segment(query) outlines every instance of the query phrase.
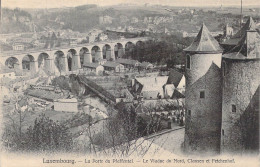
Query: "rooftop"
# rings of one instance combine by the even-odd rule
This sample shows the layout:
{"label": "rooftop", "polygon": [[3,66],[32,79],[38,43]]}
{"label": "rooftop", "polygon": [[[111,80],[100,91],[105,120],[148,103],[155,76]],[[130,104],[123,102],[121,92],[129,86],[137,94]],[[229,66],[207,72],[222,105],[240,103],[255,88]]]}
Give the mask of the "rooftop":
{"label": "rooftop", "polygon": [[155,90],[162,89],[163,85],[167,82],[168,78],[168,76],[158,76],[156,77],[142,77],[138,78],[137,76],[136,80],[142,85],[143,85],[143,89],[141,90],[146,91],[151,91]]}
{"label": "rooftop", "polygon": [[223,56],[224,58],[241,60],[244,59],[260,59],[260,35],[255,31],[247,31],[241,39],[236,46],[235,46],[229,51],[225,54]]}
{"label": "rooftop", "polygon": [[136,65],[136,63],[140,63],[136,60],[126,59],[118,58],[120,59],[116,59],[116,62],[123,64],[134,65]]}
{"label": "rooftop", "polygon": [[179,72],[174,69],[171,69],[169,73],[169,77],[167,81],[167,84],[173,84],[176,88],[178,86],[181,80],[184,75],[183,74]]}
{"label": "rooftop", "polygon": [[246,31],[251,30],[256,30],[256,25],[251,16],[247,21],[245,25],[234,35],[229,39],[223,42],[222,44],[225,45],[237,45],[239,43],[246,33]]}
{"label": "rooftop", "polygon": [[205,25],[204,22],[198,34],[191,45],[183,50],[187,52],[205,53],[222,53],[223,51],[223,50],[220,46],[216,39],[212,36],[208,29]]}
{"label": "rooftop", "polygon": [[260,37],[259,33],[255,30],[255,24],[252,19],[251,17],[250,17],[247,22],[238,32],[238,33],[233,36],[235,40],[236,39],[240,39],[239,40],[235,46],[229,51],[227,51],[227,53],[223,55],[223,58],[231,59],[235,59],[239,60],[244,59],[260,59]]}
{"label": "rooftop", "polygon": [[120,66],[120,63],[114,62],[109,62],[109,61],[105,63],[104,62],[103,66],[108,67],[114,67],[114,68],[118,66],[119,64]]}
{"label": "rooftop", "polygon": [[98,66],[102,66],[100,64],[96,63],[86,63],[82,66],[84,67],[97,68]]}

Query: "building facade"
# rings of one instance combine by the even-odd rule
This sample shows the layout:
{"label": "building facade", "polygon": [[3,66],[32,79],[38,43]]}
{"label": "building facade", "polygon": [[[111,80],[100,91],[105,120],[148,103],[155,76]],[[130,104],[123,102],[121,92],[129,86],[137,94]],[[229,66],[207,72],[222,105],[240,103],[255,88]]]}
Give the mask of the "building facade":
{"label": "building facade", "polygon": [[237,46],[227,53],[223,55],[223,66],[222,70],[223,80],[223,89],[222,112],[222,121],[221,144],[221,151],[224,152],[242,153],[251,152],[259,152],[259,83],[259,75],[257,75],[260,70],[260,35],[255,31],[245,31],[241,40]]}

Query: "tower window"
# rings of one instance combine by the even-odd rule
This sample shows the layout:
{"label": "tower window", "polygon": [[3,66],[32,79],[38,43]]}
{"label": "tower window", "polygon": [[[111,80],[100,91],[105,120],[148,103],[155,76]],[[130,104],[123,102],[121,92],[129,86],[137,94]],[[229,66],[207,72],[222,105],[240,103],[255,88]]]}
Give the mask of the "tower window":
{"label": "tower window", "polygon": [[205,98],[205,91],[200,91],[200,98]]}
{"label": "tower window", "polygon": [[224,129],[222,129],[222,134],[224,137]]}
{"label": "tower window", "polygon": [[190,55],[187,55],[186,60],[186,68],[190,69]]}
{"label": "tower window", "polygon": [[188,110],[188,115],[191,116],[191,110]]}
{"label": "tower window", "polygon": [[223,62],[223,76],[227,75],[226,74],[226,62]]}
{"label": "tower window", "polygon": [[232,105],[232,112],[236,112],[236,105]]}

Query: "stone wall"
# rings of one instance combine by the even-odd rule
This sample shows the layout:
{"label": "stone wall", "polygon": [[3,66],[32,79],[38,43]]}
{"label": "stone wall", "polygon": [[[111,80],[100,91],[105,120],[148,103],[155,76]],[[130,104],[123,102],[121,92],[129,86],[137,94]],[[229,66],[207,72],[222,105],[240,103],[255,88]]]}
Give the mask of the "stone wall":
{"label": "stone wall", "polygon": [[259,75],[260,67],[259,65],[260,61],[255,59],[247,60],[232,60],[223,58],[223,63],[225,63],[225,76],[223,76],[223,85],[222,126],[221,149],[222,152],[228,152],[239,153],[255,151],[259,151]]}
{"label": "stone wall", "polygon": [[[221,94],[222,90],[222,79],[220,66],[221,60],[221,54],[204,54],[199,55],[197,54],[191,56],[191,68],[186,70],[186,88],[185,97],[186,105],[185,103],[186,113],[185,118],[186,122],[185,129],[185,148],[186,152],[198,152],[196,153],[206,152],[219,153],[220,149],[220,142],[221,120],[222,96]],[[199,97],[202,91],[206,92],[204,98]]]}

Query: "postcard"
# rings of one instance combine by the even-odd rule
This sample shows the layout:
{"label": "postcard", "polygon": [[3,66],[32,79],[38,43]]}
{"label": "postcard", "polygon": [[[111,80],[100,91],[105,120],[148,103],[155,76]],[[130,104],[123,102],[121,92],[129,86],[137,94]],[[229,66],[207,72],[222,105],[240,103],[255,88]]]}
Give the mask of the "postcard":
{"label": "postcard", "polygon": [[0,95],[0,167],[64,167],[111,166],[130,167],[134,166],[209,167],[256,167],[260,166],[259,151],[259,109],[260,33],[260,3],[255,0],[159,0],[16,0],[2,0],[0,4],[0,82],[1,86]]}

